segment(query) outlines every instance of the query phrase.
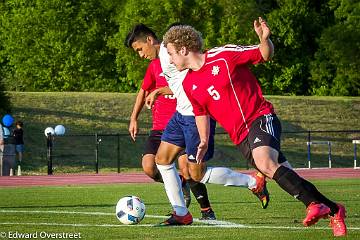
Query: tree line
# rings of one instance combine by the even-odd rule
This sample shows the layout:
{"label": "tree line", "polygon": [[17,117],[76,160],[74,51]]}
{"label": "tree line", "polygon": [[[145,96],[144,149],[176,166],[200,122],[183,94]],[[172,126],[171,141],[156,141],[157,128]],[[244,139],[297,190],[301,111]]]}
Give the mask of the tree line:
{"label": "tree line", "polygon": [[[356,0],[259,0],[253,1],[239,0],[102,0],[7,0],[0,2],[0,67],[1,89],[17,91],[92,91],[133,92],[138,89],[148,63],[139,60],[133,51],[123,46],[124,39],[131,27],[138,23],[143,23],[154,29],[160,39],[168,26],[175,22],[179,22],[192,25],[203,34],[205,49],[230,43],[244,45],[257,44],[258,40],[253,29],[253,20],[260,16],[266,19],[272,30],[272,40],[275,46],[275,56],[271,62],[253,67],[265,94],[294,95],[336,95],[359,96],[360,74],[359,44],[360,34],[360,2]],[[4,94],[0,92],[0,100],[3,99]]]}

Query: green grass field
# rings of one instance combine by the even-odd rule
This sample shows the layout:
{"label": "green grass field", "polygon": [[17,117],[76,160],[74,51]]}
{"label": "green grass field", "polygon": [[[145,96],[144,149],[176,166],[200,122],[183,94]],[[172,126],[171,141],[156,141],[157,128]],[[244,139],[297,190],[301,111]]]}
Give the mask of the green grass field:
{"label": "green grass field", "polygon": [[[166,228],[154,227],[153,225],[161,221],[170,209],[162,184],[134,184],[100,185],[65,186],[61,187],[32,187],[0,188],[0,238],[9,239],[9,233],[14,234],[14,232],[32,234],[37,233],[40,239],[40,234],[65,233],[79,233],[82,239],[268,239],[333,239],[332,230],[328,228],[328,220],[321,220],[315,227],[305,228],[300,224],[305,214],[304,206],[281,190],[273,181],[268,184],[271,195],[271,201],[268,209],[263,210],[255,197],[247,189],[238,189],[234,187],[224,187],[216,185],[208,185],[210,198],[218,219],[231,226],[210,225],[197,221],[191,226]],[[358,179],[349,179],[345,180],[321,180],[313,181],[319,189],[330,198],[345,204],[347,211],[348,239],[360,239],[360,191],[360,183]],[[126,195],[136,195],[142,198],[146,205],[147,216],[139,225],[129,226],[122,225],[115,217],[114,211],[117,200]],[[195,218],[199,218],[199,211],[197,203],[193,201],[189,209]]]}

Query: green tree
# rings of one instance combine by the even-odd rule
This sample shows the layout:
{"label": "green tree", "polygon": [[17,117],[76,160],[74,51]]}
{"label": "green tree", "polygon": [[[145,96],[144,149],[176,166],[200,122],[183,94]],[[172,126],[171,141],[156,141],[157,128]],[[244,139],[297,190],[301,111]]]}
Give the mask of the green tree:
{"label": "green tree", "polygon": [[107,46],[107,40],[116,30],[116,26],[112,20],[113,6],[110,1],[104,1],[88,0],[84,1],[62,0],[10,0],[6,2],[7,10],[1,17],[1,27],[3,31],[0,35],[2,46],[1,51],[4,80],[7,89],[14,90],[38,91],[40,90],[51,91],[112,90],[116,84],[116,71],[114,63],[115,55]]}
{"label": "green tree", "polygon": [[[4,64],[4,56],[1,55],[1,50],[3,45],[1,41],[0,42],[0,116],[4,114],[5,113],[10,111],[10,102],[8,96],[7,96],[5,91],[5,87],[3,83],[3,76],[2,67]],[[4,2],[0,2],[0,15],[7,11],[6,10]]]}
{"label": "green tree", "polygon": [[293,95],[302,94],[308,94],[308,81],[310,77],[309,68],[309,64],[317,49],[316,37],[319,37],[322,30],[328,24],[332,22],[322,17],[327,11],[326,1],[278,0],[277,2],[278,6],[270,12],[267,16],[271,26],[273,34],[272,39],[275,46],[275,54],[270,71],[273,76],[268,94],[289,94]]}
{"label": "green tree", "polygon": [[216,33],[218,28],[217,1],[213,0],[198,1],[192,0],[183,0],[179,1],[165,0],[154,1],[138,0],[128,0],[124,6],[123,10],[117,15],[116,20],[119,27],[118,33],[109,41],[109,45],[117,50],[116,59],[117,71],[119,74],[119,80],[121,83],[121,87],[120,91],[136,91],[140,85],[144,75],[148,62],[140,61],[138,56],[131,49],[127,49],[124,45],[124,40],[128,32],[135,24],[144,23],[155,31],[159,39],[161,39],[166,30],[171,23],[179,22],[192,25],[200,31],[204,33],[204,41],[206,46],[213,45],[216,41]]}
{"label": "green tree", "polygon": [[315,60],[311,62],[311,73],[312,77],[311,86],[311,93],[317,95],[337,95],[360,96],[360,74],[359,76],[360,62],[359,56],[360,48],[359,42],[360,36],[360,2],[351,0],[331,0],[329,5],[335,16],[335,24],[330,26],[323,31],[318,41],[320,46],[315,56]]}

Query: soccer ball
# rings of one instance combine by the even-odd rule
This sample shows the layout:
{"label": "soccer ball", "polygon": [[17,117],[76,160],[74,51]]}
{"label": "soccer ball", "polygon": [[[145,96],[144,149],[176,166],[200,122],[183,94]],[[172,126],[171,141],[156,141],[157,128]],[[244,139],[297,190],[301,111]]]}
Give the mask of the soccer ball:
{"label": "soccer ball", "polygon": [[116,206],[116,216],[121,223],[128,225],[133,224],[137,224],[144,218],[145,214],[145,205],[141,199],[135,196],[128,196],[121,198],[118,202]]}

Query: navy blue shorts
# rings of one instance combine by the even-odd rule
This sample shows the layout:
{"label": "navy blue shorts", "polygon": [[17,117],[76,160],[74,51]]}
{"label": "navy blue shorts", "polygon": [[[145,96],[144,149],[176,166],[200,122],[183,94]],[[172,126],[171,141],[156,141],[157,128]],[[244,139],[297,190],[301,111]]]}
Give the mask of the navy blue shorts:
{"label": "navy blue shorts", "polygon": [[[200,142],[199,134],[197,128],[194,116],[184,116],[177,112],[176,112],[170,120],[166,128],[163,133],[161,140],[175,145],[184,148],[190,162],[196,162],[197,148]],[[204,157],[203,161],[207,161],[213,157],[214,151],[214,138],[216,123],[212,118],[210,124],[210,134],[209,139],[208,150]]]}
{"label": "navy blue shorts", "polygon": [[[159,130],[151,130],[147,139],[145,143],[145,147],[144,149],[143,156],[149,154],[156,155],[157,152],[161,142],[161,137],[163,133],[163,131]],[[185,154],[185,151],[183,150],[177,155],[180,156],[181,156]]]}

